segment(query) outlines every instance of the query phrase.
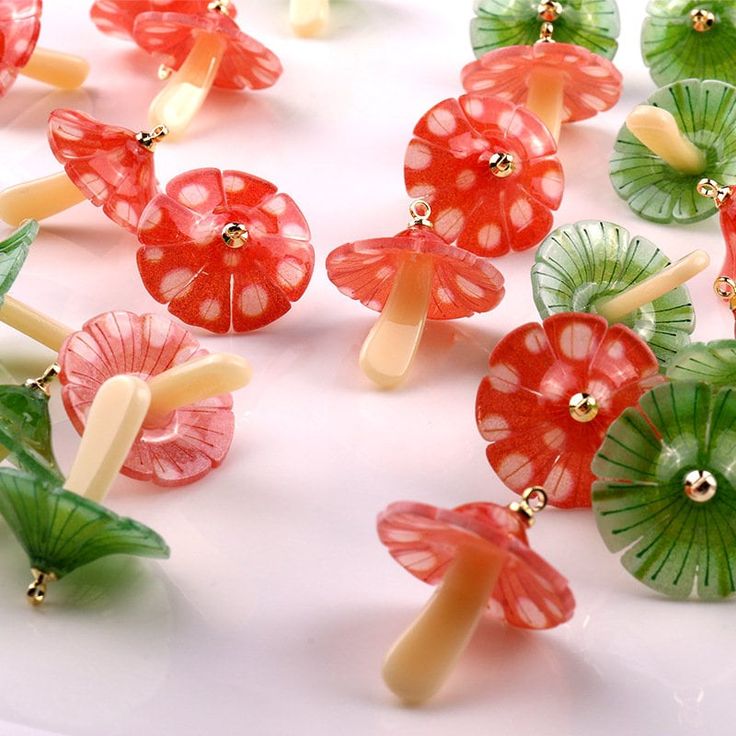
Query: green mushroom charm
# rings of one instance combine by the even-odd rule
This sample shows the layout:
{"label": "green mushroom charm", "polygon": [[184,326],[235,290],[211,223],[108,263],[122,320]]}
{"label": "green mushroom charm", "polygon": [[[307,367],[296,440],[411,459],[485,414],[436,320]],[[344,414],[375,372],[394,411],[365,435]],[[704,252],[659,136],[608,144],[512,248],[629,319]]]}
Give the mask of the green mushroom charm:
{"label": "green mushroom charm", "polygon": [[647,17],[642,27],[641,45],[643,58],[655,83],[661,86],[680,80],[692,78],[723,81],[736,85],[736,6],[732,0],[652,0],[647,7]]}
{"label": "green mushroom charm", "polygon": [[704,251],[695,251],[674,264],[651,242],[641,237],[632,238],[626,229],[613,223],[597,221],[582,221],[556,229],[539,247],[531,274],[534,300],[542,320],[559,312],[588,312],[600,314],[611,323],[623,323],[647,343],[663,368],[681,348],[688,344],[695,325],[695,314],[685,282],[708,266],[710,257]]}
{"label": "green mushroom charm", "polygon": [[614,552],[625,551],[620,561],[632,575],[649,587],[669,597],[684,599],[693,595],[702,599],[721,599],[732,595],[736,588],[736,388],[725,388],[715,391],[709,384],[684,382],[660,385],[641,397],[638,408],[627,408],[612,425],[592,464],[592,471],[598,478],[593,486],[592,499],[597,525],[607,547]]}
{"label": "green mushroom charm", "polygon": [[637,215],[652,222],[687,224],[707,219],[718,212],[717,191],[720,186],[736,182],[736,87],[716,80],[701,81],[691,79],[674,83],[657,91],[631,113],[618,135],[609,169],[611,181],[617,193]]}
{"label": "green mushroom charm", "polygon": [[687,346],[674,357],[668,366],[667,375],[672,381],[699,381],[706,382],[715,388],[731,386],[736,387],[736,340],[718,340],[706,344],[698,343]]}

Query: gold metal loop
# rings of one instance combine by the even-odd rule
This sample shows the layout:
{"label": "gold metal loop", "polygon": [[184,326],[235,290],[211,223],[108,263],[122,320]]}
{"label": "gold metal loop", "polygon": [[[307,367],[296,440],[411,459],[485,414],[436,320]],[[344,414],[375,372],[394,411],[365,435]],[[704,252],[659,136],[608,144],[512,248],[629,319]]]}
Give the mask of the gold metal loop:
{"label": "gold metal loop", "polygon": [[506,178],[515,172],[515,160],[512,154],[505,152],[498,152],[493,154],[489,160],[489,166],[492,174],[499,178]]}
{"label": "gold metal loop", "polygon": [[136,139],[138,143],[150,151],[153,151],[158,143],[169,134],[169,129],[164,125],[159,125],[150,131],[141,131],[136,134]]}
{"label": "gold metal loop", "polygon": [[707,470],[693,470],[686,475],[684,479],[683,489],[686,496],[691,500],[697,503],[704,503],[709,501],[716,495],[718,488],[718,484],[717,480],[713,474]]}
{"label": "gold metal loop", "polygon": [[208,10],[218,12],[229,16],[231,11],[231,4],[230,0],[212,0],[208,5]]}
{"label": "gold metal loop", "polygon": [[568,406],[570,416],[576,421],[582,423],[588,423],[592,421],[597,417],[600,408],[598,402],[594,396],[585,392],[580,392],[575,394],[570,398]]}
{"label": "gold metal loop", "polygon": [[712,11],[701,8],[695,8],[689,13],[693,29],[697,32],[703,33],[712,30],[716,22],[716,16]]}
{"label": "gold metal loop", "polygon": [[719,276],[714,283],[714,290],[717,296],[725,300],[730,300],[736,296],[736,281],[726,276]]}
{"label": "gold metal loop", "polygon": [[559,19],[563,11],[563,7],[561,3],[554,0],[544,0],[538,4],[537,11],[539,20],[549,22],[553,22]]}
{"label": "gold metal loop", "polygon": [[42,571],[32,567],[32,573],[34,577],[34,581],[28,587],[26,593],[27,600],[31,605],[36,606],[41,605],[44,601],[46,596],[48,583],[56,580],[57,578],[55,574]]}
{"label": "gold metal loop", "polygon": [[548,496],[543,488],[539,486],[534,486],[526,489],[523,493],[521,501],[511,503],[508,507],[511,511],[518,514],[528,526],[532,526],[535,522],[535,515],[546,508],[548,501]]}
{"label": "gold metal loop", "polygon": [[432,209],[429,203],[423,199],[418,199],[411,202],[409,208],[410,216],[409,227],[422,226],[432,228],[433,226],[431,219]]}
{"label": "gold metal loop", "polygon": [[157,72],[157,76],[159,80],[164,81],[166,80],[173,74],[174,70],[170,67],[162,63],[158,68]]}
{"label": "gold metal loop", "polygon": [[707,178],[703,178],[698,182],[697,189],[698,194],[706,198],[714,200],[716,206],[720,208],[732,195],[732,188],[729,186],[723,186],[713,179]]}
{"label": "gold metal loop", "polygon": [[233,249],[239,249],[246,245],[249,238],[249,234],[247,228],[242,223],[230,222],[223,227],[222,234],[222,239],[227,247]]}
{"label": "gold metal loop", "polygon": [[54,363],[48,367],[40,377],[26,381],[24,385],[29,388],[37,390],[48,396],[50,396],[49,386],[58,375],[60,372],[60,366],[56,363]]}
{"label": "gold metal loop", "polygon": [[546,22],[541,26],[539,39],[537,43],[555,43],[553,37],[554,31],[554,27],[552,23]]}

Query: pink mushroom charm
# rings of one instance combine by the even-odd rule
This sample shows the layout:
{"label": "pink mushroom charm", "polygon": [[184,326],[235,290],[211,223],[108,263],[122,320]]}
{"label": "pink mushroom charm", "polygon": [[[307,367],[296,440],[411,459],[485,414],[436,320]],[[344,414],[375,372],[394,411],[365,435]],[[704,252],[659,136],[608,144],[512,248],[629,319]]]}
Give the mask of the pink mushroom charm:
{"label": "pink mushroom charm", "polygon": [[50,114],[48,129],[49,144],[54,155],[64,167],[65,172],[11,187],[0,193],[0,218],[14,226],[27,219],[44,219],[88,199],[116,223],[130,232],[136,233],[141,214],[158,190],[154,167],[153,151],[158,141],[166,135],[166,128],[160,127],[151,132],[136,133],[127,129],[102,123],[83,112],[67,109],[57,109]]}
{"label": "pink mushroom charm", "polygon": [[467,91],[490,96],[518,104],[524,104],[543,121],[555,139],[559,140],[561,124],[585,120],[613,107],[619,100],[622,90],[622,75],[608,59],[574,44],[539,42],[531,46],[511,46],[494,50],[463,68],[462,83]]}
{"label": "pink mushroom charm", "polygon": [[[124,374],[134,375],[147,381],[169,369],[206,354],[189,332],[165,318],[153,315],[138,316],[128,312],[108,312],[87,322],[80,331],[71,334],[63,344],[59,354],[64,405],[75,429],[82,435],[93,399],[104,382],[113,376]],[[181,486],[200,479],[223,461],[231,444],[234,428],[231,395],[225,394],[189,405],[161,416],[148,417],[127,458],[121,472],[130,477],[164,486]]]}
{"label": "pink mushroom charm", "polygon": [[26,76],[62,89],[76,89],[84,83],[89,72],[89,64],[80,57],[36,47],[41,25],[42,0],[0,0],[0,97],[7,93],[19,74]]}
{"label": "pink mushroom charm", "polygon": [[383,676],[388,687],[406,703],[420,703],[430,698],[440,688],[469,642],[484,612],[515,627],[530,629],[549,629],[568,621],[573,615],[575,602],[566,580],[528,545],[526,530],[534,521],[535,514],[547,505],[544,490],[535,487],[527,490],[520,502],[504,507],[491,503],[471,503],[449,511],[420,503],[402,502],[391,504],[378,518],[378,535],[394,559],[411,574],[423,581],[440,587],[428,605],[390,650],[384,663]]}
{"label": "pink mushroom charm", "polygon": [[399,384],[407,375],[421,340],[426,320],[450,320],[488,311],[498,305],[504,295],[503,278],[490,261],[448,244],[433,231],[430,219],[431,209],[426,202],[420,200],[411,204],[412,220],[408,229],[391,238],[378,238],[346,244],[332,251],[327,258],[328,276],[342,293],[382,314],[364,342],[360,357],[361,368],[368,377],[381,387],[391,388]]}
{"label": "pink mushroom charm", "polygon": [[524,250],[538,245],[551,229],[553,220],[552,211],[560,206],[564,185],[562,167],[556,155],[557,145],[541,121],[520,105],[501,99],[472,94],[441,102],[426,113],[416,127],[405,157],[405,182],[410,196],[424,199],[433,207],[435,232],[448,242],[456,241],[459,247],[487,257],[504,255],[512,250]]}

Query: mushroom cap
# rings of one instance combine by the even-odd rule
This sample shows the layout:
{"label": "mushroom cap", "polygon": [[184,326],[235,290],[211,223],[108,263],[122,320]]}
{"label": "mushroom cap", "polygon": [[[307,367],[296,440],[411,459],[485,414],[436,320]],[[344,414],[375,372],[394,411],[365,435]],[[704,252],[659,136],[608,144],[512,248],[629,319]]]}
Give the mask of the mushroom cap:
{"label": "mushroom cap", "polygon": [[[206,14],[211,0],[96,0],[90,11],[91,18],[99,30],[107,34],[133,41],[133,27],[137,16],[146,12],[173,12],[187,14]],[[236,15],[236,7],[232,4],[227,12],[233,19]]]}
{"label": "mushroom cap", "polygon": [[[605,319],[596,315],[563,312],[548,318],[541,324],[529,322],[503,337],[490,354],[488,373],[479,386],[476,403],[476,418],[480,433],[490,443],[487,449],[488,461],[502,481],[513,491],[521,493],[531,485],[543,485],[551,505],[566,508],[589,507],[593,477],[589,466],[609,426],[625,408],[634,404],[645,391],[663,381],[656,358],[647,345],[624,325],[608,326]],[[598,414],[585,424],[572,418],[569,407],[571,398],[579,393],[587,393],[597,401]]]}
{"label": "mushroom cap", "polygon": [[[146,380],[172,367],[206,354],[188,331],[164,317],[153,315],[138,316],[129,312],[118,311],[105,313],[87,322],[81,330],[69,336],[59,352],[63,403],[72,423],[77,431],[82,435],[93,399],[105,380],[115,375],[130,374]],[[144,425],[127,458],[121,472],[130,477],[172,487],[191,483],[203,477],[222,462],[229,450],[234,429],[231,395],[225,394],[178,409],[161,425]]]}
{"label": "mushroom cap", "polygon": [[[145,287],[157,302],[168,303],[169,311],[187,323],[218,333],[229,332],[232,323],[234,331],[243,332],[260,328],[283,316],[304,293],[310,281],[314,266],[314,252],[307,223],[294,201],[271,183],[242,172],[199,169],[179,175],[168,183],[165,193],[154,198],[142,216],[138,236],[142,246],[138,252],[138,265]],[[248,232],[247,244],[240,248],[226,247],[222,236],[224,225],[240,222]]]}
{"label": "mushroom cap", "polygon": [[35,48],[40,31],[42,4],[42,0],[0,0],[0,98],[4,95],[14,83],[20,70],[27,65]]}
{"label": "mushroom cap", "polygon": [[19,273],[28,255],[30,247],[38,235],[39,225],[35,220],[26,220],[7,238],[0,242],[0,307],[5,295],[9,292]]}
{"label": "mushroom cap", "polygon": [[[529,0],[475,0],[475,17],[471,22],[471,41],[475,54],[479,58],[493,49],[514,45],[531,45],[539,40],[541,23],[536,3]],[[615,0],[564,0],[562,13],[554,23],[554,39],[559,42],[578,45],[609,59],[614,57],[618,49],[617,38],[620,32],[619,12]]]}
{"label": "mushroom cap", "polygon": [[434,586],[441,583],[458,550],[465,545],[489,545],[496,553],[506,558],[497,584],[489,599],[488,612],[494,617],[516,627],[530,629],[550,629],[568,620],[573,616],[575,601],[565,578],[529,547],[526,534],[526,526],[519,516],[507,508],[491,503],[470,503],[450,511],[415,502],[398,502],[388,506],[378,517],[378,536],[394,559],[415,577]]}
{"label": "mushroom cap", "polygon": [[697,343],[688,346],[676,354],[667,367],[667,376],[671,381],[705,382],[714,387],[736,386],[736,340],[718,340],[707,343]]}
{"label": "mushroom cap", "polygon": [[504,294],[503,277],[490,261],[453,246],[449,246],[428,227],[410,227],[393,238],[379,238],[349,243],[332,251],[327,257],[327,269],[329,278],[343,294],[378,312],[382,311],[391,292],[394,279],[405,260],[432,259],[433,279],[428,318],[435,320],[455,319],[489,311],[499,304]]}
{"label": "mushroom cap", "polygon": [[159,191],[155,173],[153,152],[138,142],[133,131],[121,127],[105,125],[86,114],[72,109],[56,109],[49,115],[48,139],[53,154],[63,166],[68,177],[95,206],[100,207],[111,220],[132,233],[136,233],[141,214],[147,205]]}
{"label": "mushroom cap", "polygon": [[169,558],[170,551],[164,540],[152,529],[130,518],[121,517],[93,501],[65,490],[58,484],[49,485],[33,475],[12,469],[1,468],[0,476],[0,512],[30,559],[31,567],[60,578],[87,564],[109,555],[120,554],[157,558]]}
{"label": "mushroom cap", "polygon": [[[542,122],[524,107],[500,99],[470,94],[440,102],[425,114],[416,126],[405,156],[405,180],[407,191],[412,198],[422,198],[432,206],[435,231],[444,239],[481,256],[500,256],[512,250],[522,250],[536,246],[552,227],[552,211],[559,207],[564,187],[564,179],[555,141]],[[513,155],[513,172],[505,178],[493,175],[489,161],[496,152]]]}
{"label": "mushroom cap", "polygon": [[706,154],[706,173],[688,175],[674,169],[646,147],[624,125],[619,132],[610,164],[610,177],[616,191],[636,214],[648,220],[660,223],[676,222],[682,224],[691,223],[706,219],[717,212],[715,201],[699,196],[696,189],[698,183],[705,175],[722,183],[736,182],[736,87],[716,80],[702,81],[692,79],[680,81],[656,91],[644,103],[668,110],[674,117],[681,132]]}
{"label": "mushroom cap", "polygon": [[[632,575],[651,588],[671,597],[686,598],[693,594],[703,599],[719,599],[736,593],[733,570],[733,540],[736,533],[736,467],[733,460],[736,453],[736,395],[734,388],[723,388],[716,392],[709,384],[677,382],[657,387],[642,397],[637,408],[628,408],[612,425],[593,463],[593,471],[598,478],[593,488],[593,504],[598,528],[608,548],[614,552],[625,551],[620,561]],[[711,472],[717,481],[717,493],[704,503],[692,500],[684,493],[685,476],[694,470]]]}
{"label": "mushroom cap", "polygon": [[[598,221],[582,221],[556,229],[540,246],[531,272],[534,301],[542,319],[561,312],[595,312],[595,303],[616,295],[670,266],[670,261],[652,242],[640,237],[631,238],[627,230],[616,224]],[[683,285],[645,305],[621,321],[647,343],[663,366],[682,348],[689,343],[695,327],[695,313],[687,287]]]}
{"label": "mushroom cap", "polygon": [[133,38],[140,47],[159,58],[164,65],[177,71],[189,54],[198,35],[205,33],[218,35],[227,42],[227,48],[214,81],[214,86],[226,89],[265,89],[276,83],[282,72],[281,62],[276,55],[256,40],[242,32],[234,21],[223,12],[210,11],[203,15],[189,15],[181,13],[169,13],[149,12],[137,16],[134,26]]}
{"label": "mushroom cap", "polygon": [[51,423],[48,407],[49,397],[43,392],[28,386],[0,385],[0,446],[9,452],[11,463],[45,481],[63,483],[63,477],[53,454],[51,432]]}
{"label": "mushroom cap", "polygon": [[[691,78],[704,79],[716,79],[736,85],[736,69],[733,58],[733,49],[736,44],[736,8],[731,0],[652,0],[647,7],[647,15],[642,28],[641,45],[644,62],[650,69],[650,74],[657,85],[663,86],[679,80]],[[698,32],[693,27],[690,12],[700,7],[715,13],[717,20],[714,26],[707,32]]]}
{"label": "mushroom cap", "polygon": [[530,77],[535,71],[554,72],[562,77],[564,84],[563,122],[575,122],[590,118],[613,107],[619,101],[622,91],[622,75],[609,60],[590,51],[584,47],[565,43],[537,43],[531,46],[511,46],[491,51],[476,61],[466,65],[462,72],[462,83],[466,91],[496,97],[518,104],[526,104]]}

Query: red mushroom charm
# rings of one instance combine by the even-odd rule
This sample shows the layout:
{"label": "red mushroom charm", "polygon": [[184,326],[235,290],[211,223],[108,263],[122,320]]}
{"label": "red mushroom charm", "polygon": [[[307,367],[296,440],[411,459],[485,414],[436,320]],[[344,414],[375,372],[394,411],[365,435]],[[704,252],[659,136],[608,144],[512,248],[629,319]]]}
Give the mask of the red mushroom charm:
{"label": "red mushroom charm", "polygon": [[524,104],[544,122],[554,138],[558,141],[562,123],[584,120],[613,107],[618,101],[622,92],[622,75],[609,60],[582,47],[572,44],[539,42],[531,46],[512,46],[494,50],[466,66],[462,73],[462,84],[467,91],[495,97],[519,104]]}
{"label": "red mushroom charm", "polygon": [[38,48],[36,44],[40,33],[42,0],[0,0],[0,97],[6,93],[20,74],[63,89],[76,89],[84,83],[89,72],[89,63],[82,58],[74,55]]}
{"label": "red mushroom charm", "polygon": [[65,172],[15,186],[0,192],[0,218],[13,226],[27,219],[44,219],[88,199],[118,225],[135,234],[142,212],[158,190],[154,168],[153,153],[156,143],[166,135],[166,129],[161,126],[150,133],[144,132],[136,133],[124,128],[107,125],[82,112],[66,109],[59,109],[52,112],[49,118],[48,136],[51,149],[58,161],[64,165]]}
{"label": "red mushroom charm", "polygon": [[165,87],[154,100],[150,108],[151,125],[165,124],[174,137],[182,134],[204,102],[212,86],[233,90],[251,89],[258,90],[273,86],[283,72],[279,58],[259,42],[243,33],[229,15],[230,5],[226,0],[212,0],[206,13],[192,14],[173,12],[151,12],[138,15],[134,23],[133,36],[137,44],[160,59],[165,67],[175,70]]}
{"label": "red mushroom charm", "polygon": [[429,604],[389,651],[383,666],[383,677],[388,687],[405,702],[417,704],[427,700],[440,688],[469,642],[484,612],[515,627],[527,629],[549,629],[568,621],[573,615],[575,602],[566,580],[528,545],[526,531],[546,504],[546,496],[541,488],[529,488],[519,503],[504,507],[491,503],[474,503],[447,510],[419,503],[403,502],[391,504],[378,518],[378,535],[396,561],[415,577],[439,588]]}
{"label": "red mushroom charm", "polygon": [[405,156],[405,182],[410,196],[424,199],[433,207],[435,232],[448,242],[456,241],[459,247],[486,257],[501,256],[512,250],[524,250],[538,245],[551,229],[553,220],[552,213],[561,203],[564,184],[561,164],[556,156],[557,146],[542,122],[522,106],[503,100],[473,94],[441,102],[428,111],[417,125]]}
{"label": "red mushroom charm", "polygon": [[305,292],[313,273],[314,255],[307,223],[294,201],[271,183],[242,172],[201,169],[183,173],[169,182],[166,191],[153,199],[142,215],[137,236],[142,246],[138,252],[138,266],[144,285],[155,300],[168,305],[169,311],[187,323],[218,333],[253,331],[281,318]]}
{"label": "red mushroom charm", "polygon": [[503,277],[487,259],[480,258],[459,248],[450,246],[432,230],[430,206],[420,199],[411,205],[412,220],[409,228],[392,238],[381,238],[349,243],[332,251],[327,258],[328,276],[343,294],[382,314],[364,342],[360,357],[360,365],[366,375],[382,388],[391,388],[399,384],[407,375],[419,345],[427,319],[442,320],[456,319],[491,310],[500,302],[504,294]]}

